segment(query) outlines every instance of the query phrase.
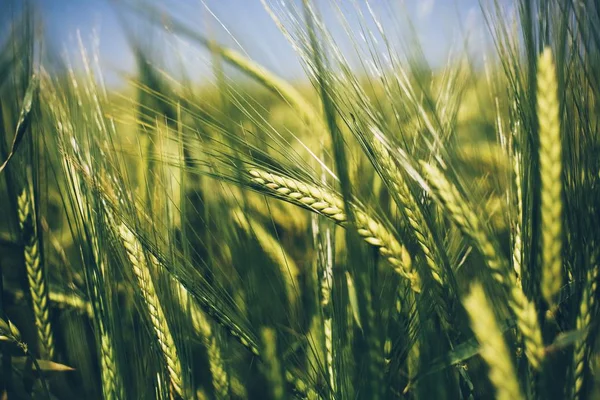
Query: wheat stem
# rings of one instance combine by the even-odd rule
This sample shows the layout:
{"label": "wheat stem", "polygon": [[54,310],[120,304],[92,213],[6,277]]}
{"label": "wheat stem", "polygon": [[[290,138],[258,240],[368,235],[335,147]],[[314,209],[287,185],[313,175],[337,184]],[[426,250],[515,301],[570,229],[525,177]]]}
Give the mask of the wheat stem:
{"label": "wheat stem", "polygon": [[183,308],[189,310],[189,312],[194,330],[203,340],[207,351],[209,366],[212,378],[212,382],[216,397],[220,399],[230,398],[230,382],[228,373],[222,356],[221,347],[213,330],[210,322],[203,311],[199,308],[185,288],[180,283],[175,283],[179,295],[179,299]]}
{"label": "wheat stem", "polygon": [[261,329],[261,338],[264,349],[265,375],[270,384],[270,391],[274,400],[284,399],[284,383],[279,360],[276,343],[277,340],[275,331],[271,328],[265,328],[267,327]]}
{"label": "wheat stem", "polygon": [[285,284],[286,292],[289,302],[292,307],[296,305],[299,289],[298,282],[298,278],[300,271],[294,260],[290,257],[282,246],[262,225],[251,218],[246,216],[239,208],[232,212],[234,222],[248,234],[253,235],[262,249],[272,260],[279,268]]}

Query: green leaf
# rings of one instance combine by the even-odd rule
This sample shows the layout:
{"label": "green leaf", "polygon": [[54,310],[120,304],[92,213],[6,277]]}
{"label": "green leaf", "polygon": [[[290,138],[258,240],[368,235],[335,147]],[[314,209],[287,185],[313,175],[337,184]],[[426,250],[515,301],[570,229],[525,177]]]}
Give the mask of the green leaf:
{"label": "green leaf", "polygon": [[[69,366],[48,360],[44,360],[38,359],[37,362],[41,371],[52,371],[57,372],[70,371],[74,371],[75,369]],[[12,362],[16,367],[21,368],[25,367],[28,357],[13,357]]]}
{"label": "green leaf", "polygon": [[556,337],[553,343],[546,348],[546,352],[553,352],[561,350],[572,345],[577,342],[585,340],[588,333],[588,329],[581,329],[577,330],[572,330],[560,333]]}
{"label": "green leaf", "polygon": [[2,172],[15,153],[26,132],[30,122],[31,116],[31,110],[33,101],[33,97],[38,85],[38,80],[36,75],[32,75],[31,79],[24,98],[20,116],[17,124],[16,131],[11,148],[10,152],[3,164],[0,167],[0,173]]}

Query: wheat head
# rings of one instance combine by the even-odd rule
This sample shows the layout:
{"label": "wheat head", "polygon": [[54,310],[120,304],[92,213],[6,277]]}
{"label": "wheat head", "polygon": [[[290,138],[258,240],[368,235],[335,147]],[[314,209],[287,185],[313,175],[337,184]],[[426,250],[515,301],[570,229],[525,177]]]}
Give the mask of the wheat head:
{"label": "wheat head", "polygon": [[18,198],[18,213],[20,226],[23,234],[24,244],[24,255],[26,267],[26,271],[33,307],[35,322],[37,329],[41,354],[48,359],[53,359],[55,350],[50,317],[48,289],[42,264],[32,200],[26,188]]}
{"label": "wheat head", "polygon": [[[339,195],[328,190],[284,176],[257,169],[248,170],[250,180],[260,191],[269,193],[293,203],[298,204],[326,217],[345,227],[348,219],[344,209],[344,204]],[[377,248],[379,252],[392,266],[399,275],[408,280],[413,291],[417,292],[421,290],[419,277],[412,265],[412,259],[405,247],[399,243],[396,239],[382,223],[369,216],[361,209],[353,204],[353,213],[356,217],[357,231],[364,241]]]}
{"label": "wheat head", "polygon": [[562,181],[562,165],[559,108],[557,78],[551,50],[546,48],[538,59],[537,84],[537,112],[539,123],[539,154],[541,185],[542,265],[542,278],[541,291],[548,305],[552,307],[562,284]]}
{"label": "wheat head", "polygon": [[489,377],[496,390],[496,398],[500,400],[512,400],[524,398],[522,394],[510,354],[501,330],[498,325],[492,309],[486,297],[483,287],[479,284],[474,284],[469,295],[464,299],[463,303],[471,321],[471,326],[476,337],[480,344],[480,354],[489,367]]}

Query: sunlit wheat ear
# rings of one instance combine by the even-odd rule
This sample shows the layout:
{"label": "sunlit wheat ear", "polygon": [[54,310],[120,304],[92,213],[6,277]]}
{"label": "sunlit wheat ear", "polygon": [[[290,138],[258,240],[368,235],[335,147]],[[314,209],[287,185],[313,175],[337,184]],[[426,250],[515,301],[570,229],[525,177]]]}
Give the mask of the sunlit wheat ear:
{"label": "sunlit wheat ear", "polygon": [[31,196],[26,188],[18,198],[18,209],[19,221],[22,232],[24,244],[24,255],[26,267],[26,271],[33,307],[35,322],[37,328],[40,351],[43,357],[49,359],[53,359],[55,350],[51,324],[50,322],[48,290],[43,268],[41,257],[34,211]]}
{"label": "sunlit wheat ear", "polygon": [[[250,181],[263,193],[267,193],[292,203],[300,205],[326,217],[343,226],[347,225],[347,216],[344,210],[344,203],[339,195],[327,189],[323,189],[311,184],[304,183],[292,178],[257,169],[253,169],[248,171]],[[377,248],[379,252],[392,266],[399,275],[408,280],[414,292],[421,292],[420,280],[413,266],[411,257],[405,247],[401,245],[383,224],[370,216],[357,206],[353,206],[353,213],[356,219],[357,231],[364,241]]]}
{"label": "sunlit wheat ear", "polygon": [[161,304],[156,291],[141,243],[125,224],[120,224],[118,228],[118,232],[125,248],[145,304],[155,333],[157,338],[166,363],[171,386],[174,392],[178,395],[185,398],[182,377],[182,372],[180,362],[174,340],[172,336]]}
{"label": "sunlit wheat ear", "polygon": [[597,298],[596,298],[598,282],[598,277],[599,269],[598,265],[593,265],[588,271],[587,278],[580,305],[576,323],[576,329],[582,331],[586,331],[585,336],[575,342],[573,355],[572,366],[573,381],[572,390],[572,398],[578,400],[584,396],[584,382],[586,362],[589,354],[590,336],[589,331],[592,320],[592,315],[596,306]]}
{"label": "sunlit wheat ear", "polygon": [[517,325],[523,337],[529,362],[534,369],[538,369],[544,356],[544,348],[540,328],[534,303],[527,299],[521,287],[517,284],[515,275],[509,272],[508,263],[499,253],[495,244],[474,211],[456,188],[447,178],[438,167],[425,162],[421,162],[425,176],[435,195],[446,210],[449,216],[465,235],[472,239],[483,256],[493,279],[508,293],[509,305],[517,320]]}
{"label": "sunlit wheat ear", "polygon": [[523,208],[522,204],[523,198],[521,176],[522,178],[522,166],[519,154],[514,154],[513,167],[515,177],[516,201],[516,215],[515,220],[512,225],[512,257],[513,269],[515,273],[518,286],[522,287],[522,271],[523,249],[522,229],[523,219]]}
{"label": "sunlit wheat ear", "polygon": [[512,400],[524,398],[521,391],[509,350],[502,333],[497,323],[493,310],[486,297],[483,287],[479,284],[474,284],[469,295],[462,301],[470,319],[472,329],[480,345],[480,354],[489,367],[489,377],[496,390],[496,399],[503,400]]}
{"label": "sunlit wheat ear", "polygon": [[443,261],[438,247],[421,209],[411,191],[405,178],[386,148],[376,139],[373,143],[373,150],[377,156],[378,163],[383,170],[382,175],[389,188],[398,208],[404,216],[420,248],[433,279],[438,288],[439,295],[435,296],[435,308],[445,329],[450,328],[450,313],[447,299],[442,295],[446,292],[448,281],[443,268]]}
{"label": "sunlit wheat ear", "polygon": [[430,230],[426,223],[425,218],[410,189],[404,177],[389,153],[386,148],[377,141],[374,141],[373,147],[378,155],[377,160],[390,178],[388,181],[391,187],[399,197],[400,203],[396,205],[403,211],[410,226],[425,257],[426,262],[431,272],[433,278],[441,287],[445,286],[444,272],[437,254],[435,241]]}
{"label": "sunlit wheat ear", "polygon": [[201,311],[197,309],[192,314],[197,331],[201,331],[204,338],[208,356],[210,372],[211,371],[213,387],[218,398],[229,398],[229,377],[225,366],[217,336],[213,333],[209,322]]}
{"label": "sunlit wheat ear", "polygon": [[9,341],[15,343],[19,343],[21,340],[21,335],[18,329],[10,320],[6,319],[0,318],[0,341]]}
{"label": "sunlit wheat ear", "polygon": [[542,279],[541,290],[544,297],[549,306],[553,305],[562,284],[562,197],[562,151],[560,131],[558,88],[556,73],[551,50],[546,48],[538,59],[537,84],[537,112],[539,124],[539,151],[541,186],[542,259]]}

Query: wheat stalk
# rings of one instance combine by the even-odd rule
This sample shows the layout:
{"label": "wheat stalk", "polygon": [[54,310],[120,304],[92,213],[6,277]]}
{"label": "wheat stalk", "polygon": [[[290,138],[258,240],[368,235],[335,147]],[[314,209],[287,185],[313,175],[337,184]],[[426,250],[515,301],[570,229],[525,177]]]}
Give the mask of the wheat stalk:
{"label": "wheat stalk", "polygon": [[325,362],[329,385],[332,393],[336,393],[336,368],[334,362],[335,353],[333,335],[333,306],[331,302],[331,298],[333,289],[334,239],[331,228],[327,226],[320,225],[318,215],[312,214],[313,242],[316,252],[316,268],[322,325],[325,351]]}
{"label": "wheat stalk", "polygon": [[539,121],[539,153],[541,185],[542,264],[543,262],[541,288],[543,296],[550,307],[554,305],[555,298],[559,292],[562,284],[562,241],[561,237],[562,229],[562,179],[562,165],[560,128],[558,92],[556,73],[551,50],[546,48],[538,60],[537,83],[537,113]]}
{"label": "wheat stalk", "polygon": [[49,313],[50,312],[49,305],[48,290],[45,278],[44,270],[42,264],[34,210],[32,200],[26,188],[18,198],[18,211],[19,221],[23,236],[24,244],[24,255],[26,267],[26,272],[30,291],[40,347],[40,353],[49,360],[54,358],[55,347]]}
{"label": "wheat stalk", "polygon": [[299,288],[298,283],[298,277],[300,273],[299,269],[292,257],[290,257],[282,246],[261,224],[246,216],[240,209],[232,210],[233,221],[248,234],[254,235],[258,243],[265,252],[279,268],[285,283],[286,291],[290,305],[292,306],[296,305]]}
{"label": "wheat stalk", "polygon": [[510,353],[497,322],[492,309],[486,297],[483,287],[479,284],[474,284],[469,295],[463,301],[471,322],[471,326],[480,344],[480,354],[489,367],[489,376],[496,389],[496,399],[503,400],[508,400],[523,399],[523,398],[512,361],[510,357]]}
{"label": "wheat stalk", "polygon": [[[284,176],[257,169],[248,170],[251,182],[262,191],[276,196],[292,203],[298,204],[326,217],[343,226],[347,223],[347,215],[344,210],[344,203],[340,196],[328,190]],[[408,280],[413,291],[420,292],[420,279],[413,267],[410,255],[404,246],[399,243],[396,239],[382,223],[369,216],[356,205],[352,205],[358,234],[368,243],[377,248],[379,252],[392,266],[399,275]]]}
{"label": "wheat stalk", "polygon": [[270,389],[273,399],[278,400],[284,398],[284,384],[277,352],[276,341],[277,340],[275,331],[271,328],[262,327],[261,332],[261,337],[264,349],[264,355],[265,369],[264,373],[271,386]]}
{"label": "wheat stalk", "polygon": [[525,345],[526,353],[531,364],[534,369],[538,369],[544,356],[544,350],[541,333],[541,329],[538,321],[535,306],[525,295],[521,287],[517,284],[515,276],[509,272],[507,263],[497,250],[497,246],[491,239],[474,211],[452,183],[448,180],[438,167],[423,161],[421,165],[428,181],[443,207],[447,210],[450,217],[463,233],[474,241],[484,258],[494,280],[508,292],[510,308],[516,316],[518,328],[522,332]]}
{"label": "wheat stalk", "polygon": [[[120,223],[118,232],[125,248],[145,304],[155,333],[157,338],[163,355],[166,362],[169,377],[172,388],[179,396],[184,397],[184,391],[182,379],[182,371],[176,347],[168,325],[167,320],[156,291],[145,255],[141,245],[136,237],[124,223]],[[150,260],[153,264],[158,265],[158,261],[151,255]]]}

